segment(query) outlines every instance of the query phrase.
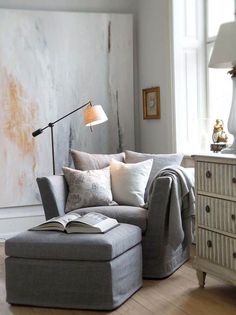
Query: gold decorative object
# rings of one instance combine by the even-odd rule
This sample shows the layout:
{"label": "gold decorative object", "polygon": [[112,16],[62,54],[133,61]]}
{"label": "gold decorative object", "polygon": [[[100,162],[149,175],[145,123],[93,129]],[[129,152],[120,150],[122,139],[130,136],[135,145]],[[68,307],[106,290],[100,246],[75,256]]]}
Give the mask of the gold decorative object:
{"label": "gold decorative object", "polygon": [[222,119],[216,119],[216,121],[213,128],[213,132],[212,136],[213,144],[211,144],[211,151],[218,152],[227,147],[228,136],[224,130],[224,124]]}
{"label": "gold decorative object", "polygon": [[219,143],[224,142],[222,143],[227,143],[228,137],[224,130],[224,125],[223,120],[219,119],[216,119],[213,130],[212,139],[214,143]]}

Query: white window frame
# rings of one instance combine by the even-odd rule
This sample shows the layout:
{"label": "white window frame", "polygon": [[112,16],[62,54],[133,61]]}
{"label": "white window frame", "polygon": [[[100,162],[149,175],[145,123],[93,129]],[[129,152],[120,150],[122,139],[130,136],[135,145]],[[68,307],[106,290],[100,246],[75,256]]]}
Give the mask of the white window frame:
{"label": "white window frame", "polygon": [[[176,151],[190,154],[201,151],[200,145],[202,135],[201,130],[204,130],[204,122],[203,118],[206,114],[202,111],[205,107],[206,98],[205,85],[206,87],[205,75],[205,66],[204,35],[203,11],[204,0],[172,0],[172,23],[173,45],[172,44],[174,69],[173,72],[173,82],[176,124]],[[192,22],[193,18],[195,21],[196,29],[192,28]]]}

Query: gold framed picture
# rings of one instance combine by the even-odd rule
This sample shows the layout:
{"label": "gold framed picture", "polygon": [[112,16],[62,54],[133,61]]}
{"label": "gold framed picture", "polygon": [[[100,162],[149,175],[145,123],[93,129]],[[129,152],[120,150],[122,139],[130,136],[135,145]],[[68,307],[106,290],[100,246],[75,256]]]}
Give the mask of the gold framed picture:
{"label": "gold framed picture", "polygon": [[160,119],[160,87],[155,87],[151,88],[143,89],[143,119]]}

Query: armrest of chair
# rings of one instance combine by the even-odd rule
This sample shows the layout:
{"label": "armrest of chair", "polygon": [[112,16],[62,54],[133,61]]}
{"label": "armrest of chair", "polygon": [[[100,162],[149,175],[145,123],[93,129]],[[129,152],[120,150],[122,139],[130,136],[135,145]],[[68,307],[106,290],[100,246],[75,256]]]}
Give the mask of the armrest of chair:
{"label": "armrest of chair", "polygon": [[171,206],[173,195],[174,177],[167,175],[160,177],[156,177],[153,181],[149,192],[148,209],[148,218],[147,229],[143,238],[143,258],[144,256],[143,264],[145,272],[144,277],[164,278],[172,273],[184,262],[189,258],[189,233],[191,226],[191,218],[188,217],[182,221],[184,233],[184,238],[183,242],[174,248],[169,240],[173,241],[173,233],[179,228],[177,219],[176,222],[176,227],[172,217],[174,209]]}
{"label": "armrest of chair", "polygon": [[65,211],[64,213],[67,198],[68,194],[68,189],[67,184],[63,175],[54,175],[52,176],[37,178],[37,182],[39,189],[42,201],[46,219],[48,220],[49,219],[56,216],[60,216],[65,214]]}
{"label": "armrest of chair", "polygon": [[148,212],[148,231],[146,232],[153,234],[159,234],[160,232],[160,227],[162,232],[163,230],[163,225],[165,224],[166,218],[166,213],[168,206],[170,191],[172,180],[170,177],[166,176],[164,177],[159,177],[154,179],[149,191]]}
{"label": "armrest of chair", "polygon": [[[173,219],[173,200],[176,200],[173,197],[173,178],[170,176],[163,175],[165,176],[157,177],[154,179],[149,191],[148,212],[148,224],[147,235],[151,235],[160,238],[168,231],[169,227],[169,220]],[[188,196],[181,200],[181,218],[176,217],[176,225],[181,224],[185,234],[186,240],[192,238],[192,224],[194,213],[194,201],[193,190],[189,191]],[[190,169],[191,172],[185,174],[191,182],[191,185],[195,183],[193,178],[194,174],[193,170]],[[172,202],[172,206],[168,203]],[[181,222],[177,221],[181,219]],[[178,205],[175,206],[178,208]]]}
{"label": "armrest of chair", "polygon": [[[159,177],[155,177],[153,181],[149,191],[149,196],[148,207],[149,213],[148,217],[149,225],[153,225],[157,226],[155,222],[156,221],[161,222],[162,225],[166,223],[166,218],[168,215],[167,211],[168,209],[168,203],[170,199],[171,189],[172,182],[173,180],[171,176],[163,176]],[[187,176],[189,181],[194,185],[194,168],[184,168],[185,177],[186,176]]]}

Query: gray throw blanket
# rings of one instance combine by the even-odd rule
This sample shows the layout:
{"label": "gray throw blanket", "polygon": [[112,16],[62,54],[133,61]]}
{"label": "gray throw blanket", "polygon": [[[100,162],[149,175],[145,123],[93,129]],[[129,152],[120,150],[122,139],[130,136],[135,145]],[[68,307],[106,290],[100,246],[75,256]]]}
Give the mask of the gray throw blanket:
{"label": "gray throw blanket", "polygon": [[[156,176],[159,177],[167,176],[172,179],[169,195],[169,200],[167,212],[168,216],[166,219],[164,230],[166,243],[174,249],[176,249],[179,245],[183,244],[184,247],[192,243],[193,237],[193,230],[192,228],[193,220],[195,213],[195,201],[194,184],[191,178],[182,166],[173,166],[162,169]],[[153,192],[153,184],[150,188],[149,194],[150,198]],[[191,220],[192,224],[189,224],[189,220]]]}

